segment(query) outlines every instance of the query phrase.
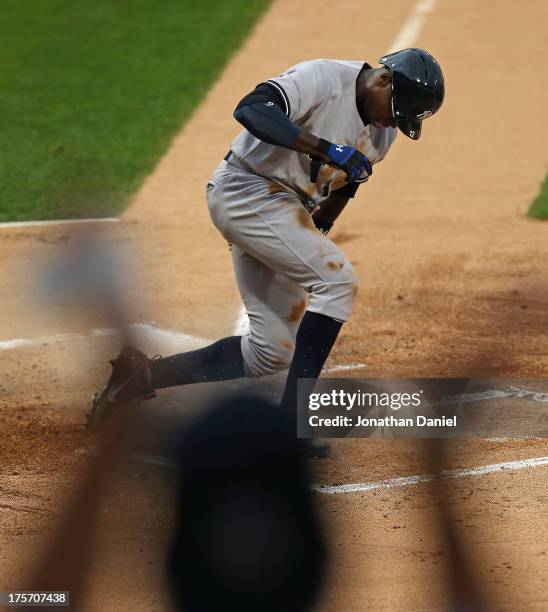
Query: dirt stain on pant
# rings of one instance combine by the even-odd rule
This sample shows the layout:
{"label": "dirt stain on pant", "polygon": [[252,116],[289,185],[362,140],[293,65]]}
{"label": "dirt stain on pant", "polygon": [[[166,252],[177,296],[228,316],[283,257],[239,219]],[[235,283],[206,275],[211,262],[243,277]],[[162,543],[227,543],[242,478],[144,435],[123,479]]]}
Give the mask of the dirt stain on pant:
{"label": "dirt stain on pant", "polygon": [[299,321],[302,317],[306,307],[306,300],[302,298],[302,300],[292,307],[291,312],[288,318],[289,321]]}
{"label": "dirt stain on pant", "polygon": [[297,222],[304,228],[312,230],[316,230],[316,228],[310,214],[303,208],[301,209],[296,209],[295,214]]}

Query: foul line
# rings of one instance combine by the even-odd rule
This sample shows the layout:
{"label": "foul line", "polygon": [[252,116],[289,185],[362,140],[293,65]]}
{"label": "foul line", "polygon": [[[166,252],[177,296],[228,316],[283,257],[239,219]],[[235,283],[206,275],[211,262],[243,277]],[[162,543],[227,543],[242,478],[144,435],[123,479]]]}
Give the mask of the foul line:
{"label": "foul line", "polygon": [[422,475],[396,478],[375,482],[368,482],[333,486],[313,485],[312,489],[317,492],[324,494],[345,494],[363,492],[380,489],[388,489],[434,481],[437,479],[455,479],[467,477],[473,477],[500,472],[507,470],[513,471],[533,467],[538,467],[548,465],[548,456],[488,465],[473,468],[445,471],[437,475]]}
{"label": "foul line", "polygon": [[336,365],[328,367],[323,368],[323,372],[327,373],[348,371],[352,371],[364,369],[368,368],[367,364],[361,363],[352,363],[350,364],[340,365]]}
{"label": "foul line", "polygon": [[389,49],[388,54],[412,46],[418,37],[427,15],[434,10],[437,0],[419,0],[414,6],[410,15],[397,35]]}
{"label": "foul line", "polygon": [[[432,404],[439,406],[497,400],[508,398],[523,398],[542,403],[548,403],[548,393],[511,386],[505,389],[490,389],[479,392],[474,392],[448,397]],[[111,328],[96,328],[87,333],[64,333],[32,338],[18,338],[0,341],[0,351],[32,346],[47,345],[51,344],[97,337],[109,337],[120,333],[121,329]],[[127,326],[128,330],[137,333],[154,335],[154,340],[174,342],[183,346],[189,343],[204,346],[211,343],[211,340],[177,331],[157,327],[152,323],[135,323]],[[366,363],[350,363],[324,367],[322,373],[332,373],[361,370],[368,368]]]}
{"label": "foul line", "polygon": [[520,388],[511,385],[508,389],[494,389],[477,392],[466,393],[461,395],[450,396],[439,401],[433,403],[433,405],[440,406],[453,405],[456,403],[460,404],[509,398],[530,398],[534,401],[539,402],[548,402],[548,393]]}
{"label": "foul line", "polygon": [[[0,341],[0,351],[9,350],[25,347],[44,345],[86,339],[92,337],[105,337],[117,335],[121,330],[114,328],[100,328],[98,329],[93,329],[88,333],[64,333],[32,338],[18,338]],[[182,332],[160,328],[151,323],[136,323],[128,326],[129,330],[138,333],[146,333],[153,334],[155,340],[163,340],[180,344],[183,349],[185,344],[191,343],[204,346],[211,343],[212,340],[192,335],[186,334]],[[359,370],[367,368],[367,364],[359,363],[354,364],[336,365],[324,368],[323,372],[327,373]]]}
{"label": "foul line", "polygon": [[119,222],[120,218],[103,217],[105,218],[66,219],[39,221],[4,222],[0,223],[0,229],[21,228],[44,226],[51,226],[67,224],[93,223],[112,222]]}
{"label": "foul line", "polygon": [[[506,471],[512,471],[548,465],[548,456],[506,462],[464,469],[444,471],[438,475],[420,475],[396,478],[373,482],[368,482],[330,486],[318,484],[312,484],[311,489],[316,492],[329,495],[358,493],[381,489],[389,489],[430,482],[439,479],[458,479],[468,477],[474,477]],[[156,466],[177,469],[178,463],[165,457],[138,453],[131,453],[130,458],[136,461]]]}
{"label": "foul line", "polygon": [[[93,337],[113,336],[121,332],[121,329],[111,328],[101,328],[91,330],[89,334],[73,333],[59,334],[34,338],[19,338],[8,340],[0,341],[0,350],[8,350],[17,348],[30,346],[43,345]],[[195,336],[176,331],[159,328],[150,323],[136,323],[128,326],[129,330],[138,333],[153,333],[156,339],[162,339],[183,344],[188,342],[205,345],[209,343],[209,340]]]}

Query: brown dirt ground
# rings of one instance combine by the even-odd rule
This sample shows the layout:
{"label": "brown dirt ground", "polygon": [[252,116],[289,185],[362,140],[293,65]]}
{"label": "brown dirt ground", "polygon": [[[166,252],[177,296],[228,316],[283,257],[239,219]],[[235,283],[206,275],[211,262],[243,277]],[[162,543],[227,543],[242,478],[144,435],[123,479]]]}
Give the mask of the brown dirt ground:
{"label": "brown dirt ground", "polygon": [[[523,216],[545,172],[548,126],[543,120],[548,80],[541,77],[537,60],[546,48],[547,8],[544,0],[530,0],[520,13],[509,0],[500,0],[495,11],[489,2],[441,2],[427,19],[417,44],[435,51],[446,75],[447,95],[444,109],[426,124],[420,144],[401,139],[340,220],[333,235],[355,265],[363,281],[356,312],[335,349],[331,363],[367,362],[370,376],[488,376],[544,378],[548,376],[546,259],[548,255],[548,225]],[[226,247],[209,220],[203,195],[207,178],[238,129],[230,114],[236,100],[254,84],[299,60],[316,57],[364,58],[373,61],[388,47],[412,7],[411,0],[393,0],[368,16],[358,0],[347,1],[335,11],[328,0],[276,1],[142,188],[120,225],[107,227],[106,241],[133,252],[133,270],[124,292],[134,322],[156,320],[160,326],[212,338],[231,332],[240,305]],[[105,371],[101,358],[113,350],[112,342],[97,346],[85,339],[1,352],[0,411],[2,418],[0,461],[0,590],[25,587],[26,566],[49,532],[94,445],[82,426],[89,396]],[[446,549],[436,521],[437,499],[425,484],[412,487],[342,496],[318,496],[318,504],[332,542],[332,571],[321,600],[321,610],[367,610],[439,609],[445,598]],[[498,610],[546,610],[546,469],[537,468],[453,481],[447,491],[455,524],[470,553],[467,562]],[[160,573],[172,513],[173,487],[166,470],[137,464],[114,481],[102,505],[98,556],[91,573],[87,610],[166,610]],[[90,307],[64,299],[36,308],[33,271],[54,257],[66,256],[62,247],[76,241],[74,226],[1,231],[0,339],[85,331],[108,324]],[[372,480],[422,473],[427,469],[421,447],[409,440],[336,441],[332,458],[315,467],[315,481],[327,484]],[[497,442],[479,441],[452,446],[447,467],[464,467],[548,455],[547,440]],[[190,411],[204,389],[168,391],[169,401]]]}

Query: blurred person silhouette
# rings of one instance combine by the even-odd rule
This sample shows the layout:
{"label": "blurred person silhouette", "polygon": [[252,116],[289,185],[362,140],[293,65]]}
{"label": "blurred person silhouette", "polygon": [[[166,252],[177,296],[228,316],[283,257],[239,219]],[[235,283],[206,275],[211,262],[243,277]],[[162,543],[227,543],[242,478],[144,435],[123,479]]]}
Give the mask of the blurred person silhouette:
{"label": "blurred person silhouette", "polygon": [[197,418],[186,431],[180,445],[180,482],[177,525],[168,562],[169,584],[176,610],[195,611],[219,610],[295,612],[310,609],[319,593],[326,554],[319,521],[314,507],[304,449],[294,434],[294,420],[274,404],[259,394],[237,394],[219,403]]}
{"label": "blurred person silhouette", "polygon": [[[304,449],[295,437],[292,418],[260,394],[237,394],[206,408],[183,429],[174,424],[172,431],[178,431],[164,446],[177,442],[179,469],[177,511],[166,570],[167,584],[175,610],[190,612],[218,610],[298,612],[311,609],[319,593],[324,572],[326,548],[313,500]],[[48,544],[35,561],[25,583],[32,590],[61,590],[70,592],[70,609],[79,610],[86,603],[92,558],[101,553],[97,546],[99,520],[106,484],[112,477],[115,467],[128,458],[155,429],[145,413],[128,407],[114,415],[102,433],[97,453],[84,473],[60,519],[55,521]]]}

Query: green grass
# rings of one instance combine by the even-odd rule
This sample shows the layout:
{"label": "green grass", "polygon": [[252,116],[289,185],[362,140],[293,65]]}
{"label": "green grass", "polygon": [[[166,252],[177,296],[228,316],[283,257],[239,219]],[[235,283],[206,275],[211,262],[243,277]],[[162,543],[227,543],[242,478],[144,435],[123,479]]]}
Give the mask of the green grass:
{"label": "green grass", "polygon": [[541,186],[539,194],[531,204],[528,212],[528,216],[535,218],[542,219],[548,219],[548,172]]}
{"label": "green grass", "polygon": [[171,140],[204,96],[269,0],[78,0],[3,0],[0,47],[0,221],[118,214],[167,148]]}

